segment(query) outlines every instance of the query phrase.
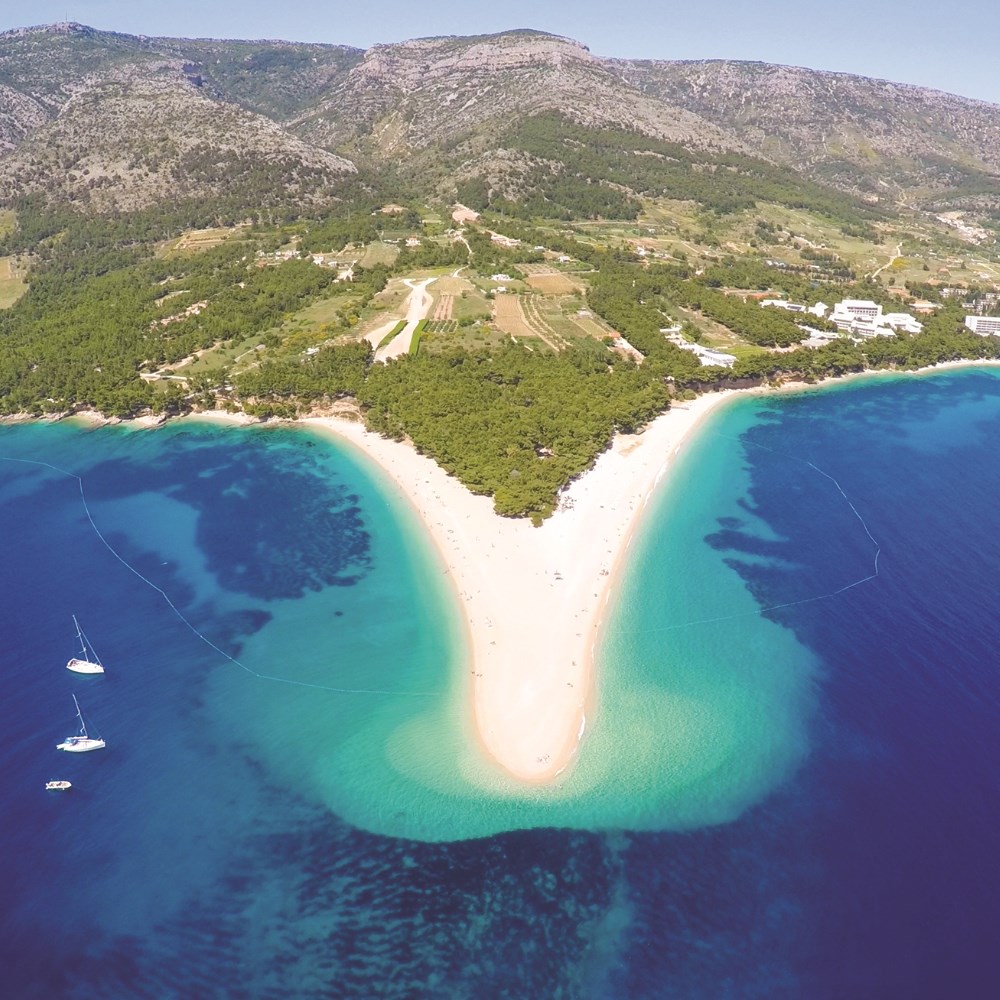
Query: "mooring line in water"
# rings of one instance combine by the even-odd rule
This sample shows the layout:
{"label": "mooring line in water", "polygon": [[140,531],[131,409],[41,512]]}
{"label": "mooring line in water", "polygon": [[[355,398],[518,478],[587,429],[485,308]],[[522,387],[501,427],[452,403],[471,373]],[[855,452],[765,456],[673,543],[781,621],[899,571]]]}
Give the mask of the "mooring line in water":
{"label": "mooring line in water", "polygon": [[413,692],[372,689],[343,688],[291,679],[261,673],[252,669],[218,646],[189,621],[164,590],[141,573],[124,558],[111,544],[97,526],[86,498],[82,476],[43,461],[0,456],[0,461],[12,462],[43,467],[76,480],[82,504],[91,527],[111,555],[133,574],[160,595],[181,622],[195,635],[220,655],[250,675],[257,679],[317,690],[346,694],[383,695],[405,695],[417,697],[435,696],[436,692]]}
{"label": "mooring line in water", "polygon": [[832,482],[864,529],[865,533],[874,546],[873,570],[869,575],[845,585],[829,593],[809,597],[744,612],[682,622],[676,624],[639,629],[617,630],[619,634],[639,634],[672,631],[684,628],[724,622],[749,617],[757,617],[771,612],[830,599],[878,578],[880,574],[879,561],[882,548],[871,532],[867,523],[837,479],[808,459],[804,459],[752,442],[742,441],[731,436],[715,433],[715,436],[747,446],[755,447],[794,461],[801,462]]}

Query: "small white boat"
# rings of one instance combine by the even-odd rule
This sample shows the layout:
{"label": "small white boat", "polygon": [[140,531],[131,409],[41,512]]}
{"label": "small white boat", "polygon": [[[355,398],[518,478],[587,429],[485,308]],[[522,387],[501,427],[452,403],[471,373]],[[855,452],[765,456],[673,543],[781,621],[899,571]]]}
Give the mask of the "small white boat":
{"label": "small white boat", "polygon": [[83,674],[101,674],[105,672],[103,665],[88,642],[74,614],[73,621],[77,631],[77,638],[81,645],[80,656],[71,658],[66,665],[69,670]]}
{"label": "small white boat", "polygon": [[77,709],[77,717],[80,722],[80,732],[76,735],[67,737],[65,741],[57,745],[57,749],[69,752],[84,752],[104,748],[106,744],[104,739],[99,737],[90,737],[80,707],[75,695],[72,696]]}
{"label": "small white boat", "polygon": [[46,782],[45,786],[46,790],[55,791],[66,791],[72,788],[71,782],[64,780],[55,780]]}

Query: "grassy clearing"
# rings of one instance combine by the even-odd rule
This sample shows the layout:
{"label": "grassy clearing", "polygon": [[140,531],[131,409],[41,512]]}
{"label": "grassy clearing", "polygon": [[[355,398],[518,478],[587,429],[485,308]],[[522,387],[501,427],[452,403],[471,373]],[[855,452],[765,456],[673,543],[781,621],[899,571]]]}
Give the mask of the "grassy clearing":
{"label": "grassy clearing", "polygon": [[460,327],[454,320],[446,323],[429,322],[421,337],[420,350],[425,353],[457,348],[472,352],[491,349],[510,341],[510,336],[489,323],[472,326]]}
{"label": "grassy clearing", "polygon": [[362,268],[369,268],[379,265],[392,266],[400,252],[398,247],[381,242],[375,242],[368,245],[360,259],[359,263]]}
{"label": "grassy clearing", "polygon": [[194,252],[209,249],[225,242],[242,231],[244,226],[222,227],[188,231],[175,239],[164,243],[161,247],[161,252],[165,255]]}
{"label": "grassy clearing", "polygon": [[558,272],[553,271],[529,274],[526,278],[527,284],[536,291],[544,295],[564,295],[569,294],[581,287],[580,283],[572,280]]}
{"label": "grassy clearing", "polygon": [[492,313],[492,303],[478,290],[474,288],[453,298],[451,313],[452,318],[458,320],[488,318]]}
{"label": "grassy clearing", "polygon": [[26,269],[20,259],[15,257],[1,257],[0,262],[0,308],[7,308],[15,303],[27,290],[27,284],[25,280]]}
{"label": "grassy clearing", "polygon": [[227,345],[220,344],[204,351],[188,365],[176,368],[176,374],[188,376],[231,365],[236,369],[249,366],[257,361],[255,350],[262,341],[262,335],[258,333],[250,337],[244,338]]}
{"label": "grassy clearing", "polygon": [[326,298],[311,303],[292,315],[283,325],[284,329],[293,328],[316,331],[331,324],[339,322],[339,313],[353,303],[355,297],[347,290]]}

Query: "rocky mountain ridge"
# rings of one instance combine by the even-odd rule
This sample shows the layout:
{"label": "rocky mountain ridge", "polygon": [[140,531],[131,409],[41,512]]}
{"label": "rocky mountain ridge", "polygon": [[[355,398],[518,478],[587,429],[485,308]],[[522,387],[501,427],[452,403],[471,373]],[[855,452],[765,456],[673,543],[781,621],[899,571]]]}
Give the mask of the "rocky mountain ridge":
{"label": "rocky mountain ridge", "polygon": [[[518,148],[503,145],[520,121],[554,113],[590,129],[622,130],[692,149],[753,156],[795,170],[814,181],[882,203],[1000,212],[1000,107],[923,88],[844,74],[745,62],[604,59],[570,38],[525,29],[486,36],[419,39],[362,50],[347,46],[268,41],[197,40],[132,36],[66,23],[0,33],[0,198],[43,189],[55,200],[70,198],[100,209],[137,207],[173,192],[212,194],[224,180],[225,169],[192,174],[184,165],[196,147],[210,160],[210,150],[277,165],[295,193],[314,198],[358,164],[401,169],[432,194],[446,196],[453,177],[491,170],[491,163],[524,161]],[[159,135],[176,131],[175,142],[159,142]],[[88,179],[74,188],[69,173]],[[550,158],[545,169],[559,171],[560,163]],[[148,171],[151,156],[159,169]]]}
{"label": "rocky mountain ridge", "polygon": [[[782,162],[798,162],[812,177],[846,188],[884,194],[886,188],[900,191],[947,186],[956,171],[971,180],[1000,172],[1000,106],[920,87],[860,76],[761,63],[714,61],[655,62],[629,62],[625,77],[642,92],[669,103],[682,104],[724,129],[741,133],[756,150]],[[887,168],[880,177],[876,168],[881,165]]]}
{"label": "rocky mountain ridge", "polygon": [[622,128],[685,144],[748,151],[737,136],[680,107],[646,97],[624,84],[613,65],[592,55],[584,45],[558,36],[525,31],[471,39],[435,38],[372,47],[332,91],[330,96],[287,124],[289,128],[310,141],[329,147],[360,140],[360,151],[376,158],[398,156],[401,149],[418,150],[471,137],[487,140],[470,143],[470,155],[478,155],[518,118],[555,110],[584,126]]}

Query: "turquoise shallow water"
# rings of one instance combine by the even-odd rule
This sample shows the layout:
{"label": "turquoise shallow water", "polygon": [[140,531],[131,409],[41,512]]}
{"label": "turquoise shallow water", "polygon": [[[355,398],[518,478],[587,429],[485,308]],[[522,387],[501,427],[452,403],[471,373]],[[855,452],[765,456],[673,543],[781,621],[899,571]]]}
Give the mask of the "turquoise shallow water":
{"label": "turquoise shallow water", "polygon": [[[355,453],[305,430],[251,430],[192,423],[151,431],[30,427],[7,429],[8,453],[45,454],[51,465],[81,474],[93,527],[69,477],[23,463],[16,471],[45,481],[68,504],[65,530],[94,551],[109,592],[121,587],[141,601],[117,627],[141,633],[158,623],[183,630],[182,658],[199,662],[198,694],[201,712],[216,737],[230,739],[282,786],[368,831],[427,840],[451,840],[534,826],[622,829],[680,829],[730,819],[785,777],[801,757],[811,658],[788,631],[760,617],[739,576],[697,541],[708,531],[724,490],[739,496],[732,449],[691,450],[657,497],[614,600],[599,655],[597,705],[579,756],[566,778],[546,788],[528,788],[510,779],[482,752],[472,729],[466,643],[459,608],[427,534],[389,482]],[[708,627],[685,624],[722,615],[728,620]],[[123,559],[119,560],[102,544],[94,525]]]}
{"label": "turquoise shallow water", "polygon": [[[689,570],[663,601],[664,550],[681,553],[667,557],[667,579],[677,558],[689,564],[695,550],[680,540],[703,535],[708,523],[669,517],[679,493],[665,490],[648,522],[669,524],[668,531],[648,531],[636,540],[633,563],[602,648],[597,712],[577,761],[566,778],[548,788],[527,788],[509,779],[481,751],[471,727],[466,650],[456,607],[438,560],[410,510],[381,482],[389,502],[370,534],[371,575],[354,587],[326,590],[267,606],[272,618],[243,644],[240,661],[260,673],[273,673],[273,663],[309,682],[378,692],[370,695],[248,685],[240,673],[216,671],[210,691],[222,727],[237,727],[249,712],[256,723],[246,734],[255,755],[285,785],[319,801],[350,823],[376,832],[432,840],[451,840],[534,826],[622,829],[678,829],[731,819],[786,776],[803,753],[802,722],[812,660],[788,632],[760,617],[740,578],[719,559],[700,560],[697,580]],[[700,483],[708,512],[732,462],[732,454],[717,448],[710,466],[684,464],[675,480]],[[723,625],[674,631],[666,648],[662,628],[720,614],[739,616]]]}
{"label": "turquoise shallow water", "polygon": [[[110,552],[88,521],[75,478],[23,462],[0,462],[0,520],[6,571],[0,575],[0,956],[5,995],[20,998],[543,996],[629,998],[991,998],[1000,991],[992,939],[997,925],[1000,731],[995,595],[997,591],[1000,377],[973,370],[926,378],[873,379],[799,395],[743,400],[713,417],[652,504],[616,591],[602,644],[597,713],[572,778],[562,787],[528,792],[509,785],[479,753],[469,731],[461,621],[428,541],[372,470],[309,433],[180,425],[152,432],[60,426],[0,427],[0,457],[47,462],[82,475],[93,522],[144,582]],[[74,651],[71,614],[77,614],[109,669],[102,679],[74,677],[62,665]],[[60,755],[53,745],[73,730],[73,693],[109,746],[98,754]],[[44,780],[71,778],[72,794],[47,795]]]}

